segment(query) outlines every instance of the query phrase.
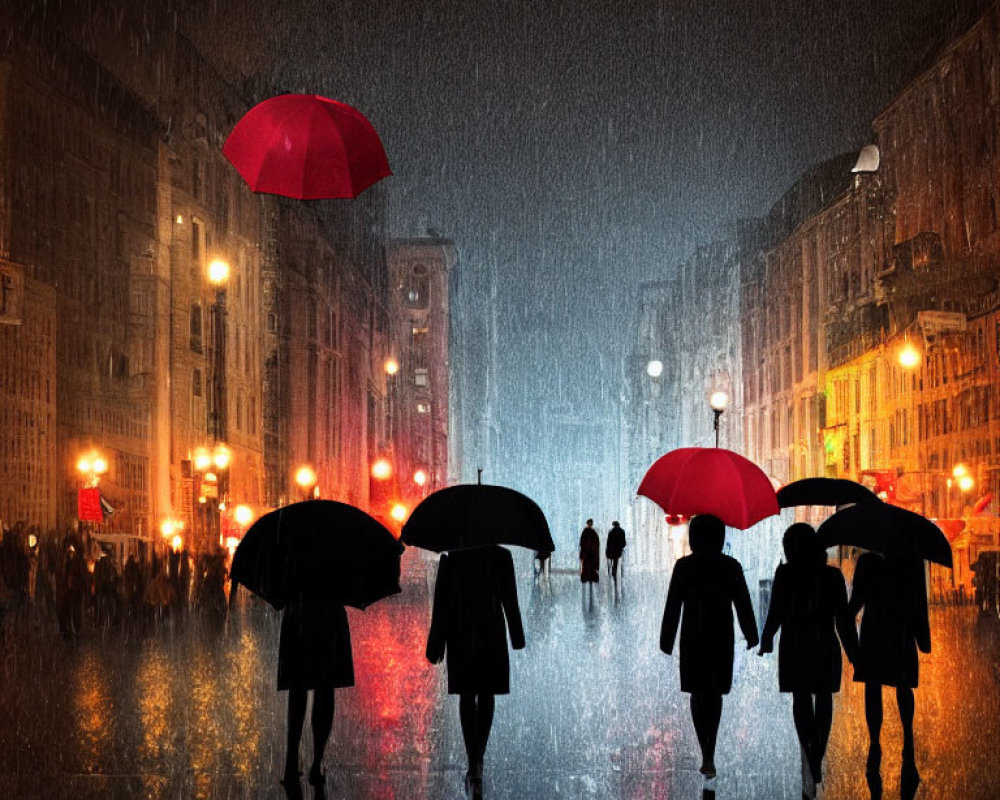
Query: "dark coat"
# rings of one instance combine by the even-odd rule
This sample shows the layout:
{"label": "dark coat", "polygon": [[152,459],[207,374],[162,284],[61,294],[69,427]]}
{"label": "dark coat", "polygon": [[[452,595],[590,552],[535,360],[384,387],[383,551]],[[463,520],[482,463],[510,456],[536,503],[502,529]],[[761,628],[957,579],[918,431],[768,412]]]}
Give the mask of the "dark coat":
{"label": "dark coat", "polygon": [[589,526],[584,528],[581,534],[579,556],[581,564],[581,582],[599,582],[600,539],[595,529]]}
{"label": "dark coat", "polygon": [[509,625],[511,647],[521,650],[525,645],[523,626],[519,610],[512,556],[508,550],[494,545],[457,551],[441,556],[435,588],[432,617],[425,654],[431,663],[439,663],[447,654],[448,690],[450,694],[486,693],[505,694],[509,692],[509,657],[507,645],[507,630]]}
{"label": "dark coat", "polygon": [[682,692],[727,694],[731,690],[734,653],[733,609],[734,605],[741,629],[750,646],[756,646],[758,639],[755,617],[741,565],[737,560],[721,553],[721,546],[702,549],[692,538],[692,554],[676,561],[670,581],[660,635],[660,649],[669,655],[672,651],[677,631],[680,622],[680,678]]}
{"label": "dark coat", "polygon": [[353,661],[349,625],[344,605],[334,603],[300,600],[288,604],[283,610],[279,642],[277,685],[279,690],[294,688],[314,689],[318,687],[348,687],[354,685]]}
{"label": "dark coat", "polygon": [[918,684],[918,663],[917,648],[926,653],[930,652],[931,646],[923,561],[914,559],[889,559],[870,551],[861,555],[857,562],[848,609],[853,618],[864,608],[859,634],[860,654],[854,670],[854,681],[898,687],[916,688]]}
{"label": "dark coat", "polygon": [[839,569],[819,563],[789,563],[778,566],[773,580],[771,601],[761,638],[764,652],[771,651],[774,635],[781,629],[778,676],[780,692],[839,692],[842,672],[841,641],[853,661],[857,650],[857,635],[853,619],[848,610],[846,583]]}
{"label": "dark coat", "polygon": [[624,529],[620,527],[613,527],[608,533],[606,539],[606,549],[605,554],[606,558],[611,559],[620,558],[626,545],[626,538]]}

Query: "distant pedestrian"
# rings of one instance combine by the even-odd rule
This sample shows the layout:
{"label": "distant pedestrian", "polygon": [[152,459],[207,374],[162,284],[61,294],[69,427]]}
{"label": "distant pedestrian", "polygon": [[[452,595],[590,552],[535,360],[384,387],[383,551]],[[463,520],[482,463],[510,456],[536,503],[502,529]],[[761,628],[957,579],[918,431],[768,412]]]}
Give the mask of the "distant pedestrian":
{"label": "distant pedestrian", "polygon": [[545,578],[549,577],[551,552],[546,550],[539,550],[535,552],[535,576],[538,578]]}
{"label": "distant pedestrian", "polygon": [[613,579],[617,580],[618,569],[619,561],[622,556],[627,543],[624,529],[621,528],[618,521],[612,521],[612,527],[607,534],[605,554],[609,574]]}
{"label": "distant pedestrian", "polygon": [[882,686],[890,686],[895,688],[903,735],[901,779],[901,798],[912,798],[918,788],[920,776],[915,764],[913,723],[914,711],[913,691],[918,685],[918,650],[929,654],[931,644],[923,561],[918,558],[880,555],[874,552],[865,552],[858,558],[848,609],[853,618],[863,609],[859,635],[860,652],[855,666],[854,681],[865,683],[865,714],[870,741],[866,767],[866,777],[873,800],[882,797],[880,732],[883,718]]}
{"label": "distant pedestrian", "polygon": [[677,630],[680,624],[680,675],[681,691],[691,694],[690,709],[702,755],[700,771],[708,783],[716,778],[715,749],[722,708],[722,697],[731,690],[734,656],[733,606],[749,650],[758,644],[756,622],[742,567],[738,561],[722,553],[725,540],[725,525],[720,519],[709,515],[693,516],[689,524],[690,555],[677,559],[670,580],[660,635],[660,649],[667,654],[672,654]]}
{"label": "distant pedestrian", "polygon": [[467,796],[482,798],[483,762],[494,715],[495,695],[509,693],[509,657],[507,645],[508,631],[513,649],[524,649],[525,640],[518,602],[512,556],[509,551],[495,544],[450,552],[441,556],[434,594],[433,610],[425,657],[435,665],[447,657],[448,693],[459,695],[459,713],[468,762],[465,785]]}
{"label": "distant pedestrian", "polygon": [[840,690],[842,669],[841,642],[852,663],[857,659],[857,632],[848,609],[846,583],[840,570],[826,564],[826,554],[814,529],[806,523],[795,523],[785,531],[783,542],[787,563],[779,565],[774,575],[770,605],[761,637],[760,655],[772,652],[774,638],[780,629],[778,676],[780,692],[792,692],[794,721],[803,757],[803,795],[808,798],[816,797],[816,785],[823,780],[822,765],[829,737],[833,712],[832,694]]}
{"label": "distant pedestrian", "polygon": [[600,539],[593,525],[593,519],[587,519],[585,527],[581,533],[579,546],[580,578],[583,583],[594,583],[599,582]]}

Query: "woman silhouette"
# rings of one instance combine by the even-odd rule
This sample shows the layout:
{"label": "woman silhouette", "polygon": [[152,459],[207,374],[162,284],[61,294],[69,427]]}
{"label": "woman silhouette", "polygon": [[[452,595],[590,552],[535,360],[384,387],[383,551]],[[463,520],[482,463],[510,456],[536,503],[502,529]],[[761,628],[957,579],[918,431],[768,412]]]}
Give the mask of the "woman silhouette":
{"label": "woman silhouette", "polygon": [[348,621],[344,605],[300,596],[287,605],[283,611],[279,642],[277,690],[288,692],[286,756],[284,776],[281,782],[290,798],[302,798],[298,767],[300,738],[305,715],[308,690],[314,692],[311,721],[313,740],[313,759],[308,778],[317,799],[325,797],[325,776],[322,770],[323,755],[332,728],[335,704],[335,688],[354,686],[353,661]]}
{"label": "woman silhouette", "polygon": [[492,724],[496,694],[507,694],[509,690],[509,656],[507,646],[507,629],[509,625],[511,647],[521,649],[526,645],[518,603],[512,557],[509,551],[495,544],[456,551],[441,556],[435,590],[432,616],[425,657],[436,665],[447,655],[448,693],[459,695],[459,712],[468,763],[465,785],[467,793],[475,798],[482,798],[483,760]]}
{"label": "woman silhouette", "polygon": [[885,556],[868,551],[858,558],[848,610],[853,619],[864,608],[859,637],[860,651],[854,673],[854,681],[865,683],[865,714],[870,740],[866,769],[866,775],[872,799],[876,800],[882,796],[880,731],[883,717],[882,686],[894,686],[903,732],[901,783],[901,797],[912,798],[921,779],[915,764],[913,727],[914,705],[913,689],[918,686],[918,649],[929,654],[931,645],[923,561],[917,558]]}
{"label": "woman silhouette", "polygon": [[774,635],[781,629],[778,676],[780,692],[791,692],[793,697],[793,717],[803,757],[803,797],[814,798],[817,784],[822,782],[822,766],[832,722],[832,694],[839,691],[842,671],[841,642],[853,664],[857,656],[857,632],[848,609],[846,583],[840,570],[826,564],[826,554],[813,528],[806,523],[795,523],[785,531],[783,542],[787,563],[779,565],[774,575],[770,605],[761,638],[760,655],[772,652]]}
{"label": "woman silhouette", "polygon": [[725,524],[713,515],[699,515],[692,518],[689,525],[690,555],[679,559],[673,567],[661,629],[660,649],[671,655],[677,630],[680,622],[680,689],[691,694],[691,714],[702,754],[701,772],[708,782],[716,777],[714,755],[722,708],[722,696],[731,690],[734,655],[733,606],[749,650],[758,644],[755,616],[741,566],[737,560],[722,553],[725,537]]}

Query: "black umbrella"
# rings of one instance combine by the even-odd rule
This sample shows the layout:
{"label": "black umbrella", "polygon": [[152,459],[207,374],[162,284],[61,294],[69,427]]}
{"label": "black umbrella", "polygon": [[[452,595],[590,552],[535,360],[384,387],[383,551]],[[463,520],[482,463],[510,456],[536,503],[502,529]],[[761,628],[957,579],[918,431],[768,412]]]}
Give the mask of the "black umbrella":
{"label": "black umbrella", "polygon": [[279,610],[296,598],[332,601],[363,609],[380,599],[399,592],[400,560],[403,547],[388,529],[368,514],[350,505],[330,500],[311,500],[282,507],[258,519],[246,533],[234,553],[230,576]]}
{"label": "black umbrella", "polygon": [[435,491],[416,506],[402,530],[402,540],[407,544],[438,552],[462,549],[490,544],[513,545],[550,553],[555,549],[544,514],[534,501],[513,489],[495,485],[463,484]]}
{"label": "black umbrella", "polygon": [[952,554],[949,542],[939,527],[923,516],[890,504],[880,502],[865,504],[851,505],[834,513],[818,527],[818,533],[825,547],[837,545],[855,546],[889,555],[916,557],[932,561],[948,567],[952,567]]}
{"label": "black umbrella", "polygon": [[819,506],[837,506],[860,503],[874,503],[881,502],[875,493],[864,486],[852,480],[821,477],[813,477],[795,481],[780,488],[777,493],[778,503],[781,508],[812,505]]}

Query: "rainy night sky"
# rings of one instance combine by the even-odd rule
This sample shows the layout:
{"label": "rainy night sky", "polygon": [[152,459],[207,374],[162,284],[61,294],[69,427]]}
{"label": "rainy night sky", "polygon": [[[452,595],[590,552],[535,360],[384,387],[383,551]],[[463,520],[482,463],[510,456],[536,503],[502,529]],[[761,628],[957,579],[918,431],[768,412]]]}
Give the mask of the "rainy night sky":
{"label": "rainy night sky", "polygon": [[[500,278],[500,413],[508,441],[521,441],[537,398],[586,409],[587,397],[617,398],[616,371],[627,349],[637,282],[664,277],[698,245],[723,238],[739,218],[762,216],[808,166],[871,142],[870,124],[938,45],[950,22],[982,0],[845,0],[837,3],[619,0],[611,2],[505,1],[374,2],[362,0],[227,3],[220,0],[183,0],[198,23],[191,35],[219,58],[223,71],[268,77],[279,90],[326,94],[356,106],[372,120],[384,140],[394,174],[389,187],[393,234],[416,234],[418,218],[456,242],[463,271],[495,270]],[[520,453],[523,463],[540,454]]]}

